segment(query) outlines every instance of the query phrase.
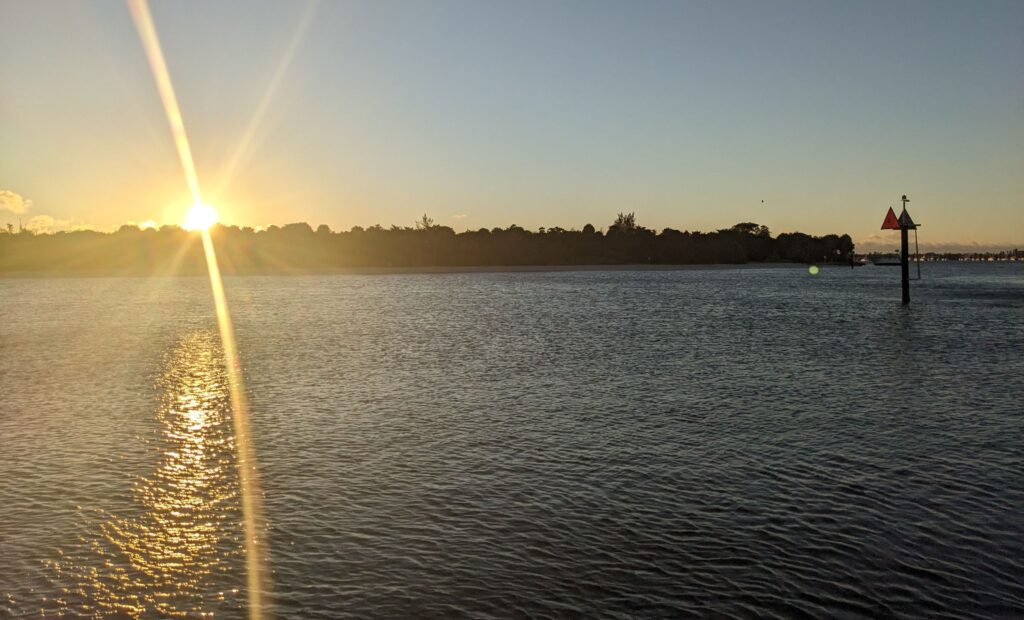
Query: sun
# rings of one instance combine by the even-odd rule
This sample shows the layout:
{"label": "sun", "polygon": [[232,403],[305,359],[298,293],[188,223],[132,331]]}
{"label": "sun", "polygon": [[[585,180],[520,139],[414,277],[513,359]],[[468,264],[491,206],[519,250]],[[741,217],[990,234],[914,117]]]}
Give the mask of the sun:
{"label": "sun", "polygon": [[196,231],[207,230],[218,221],[218,216],[216,210],[210,205],[199,203],[195,203],[186,213],[181,227],[189,231]]}

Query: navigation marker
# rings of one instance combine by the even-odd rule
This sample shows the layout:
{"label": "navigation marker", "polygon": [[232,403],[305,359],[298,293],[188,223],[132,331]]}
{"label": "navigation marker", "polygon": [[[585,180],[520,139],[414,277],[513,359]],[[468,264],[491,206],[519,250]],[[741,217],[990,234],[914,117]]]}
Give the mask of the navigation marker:
{"label": "navigation marker", "polygon": [[891,206],[881,226],[881,230],[900,230],[900,222]]}

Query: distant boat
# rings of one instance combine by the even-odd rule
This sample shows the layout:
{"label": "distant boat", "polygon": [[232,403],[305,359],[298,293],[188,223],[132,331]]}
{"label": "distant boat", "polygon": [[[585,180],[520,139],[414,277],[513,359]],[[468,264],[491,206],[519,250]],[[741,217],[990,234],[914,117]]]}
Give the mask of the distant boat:
{"label": "distant boat", "polygon": [[869,256],[868,259],[873,265],[880,266],[898,266],[901,264],[899,252],[895,253],[885,254],[874,254]]}

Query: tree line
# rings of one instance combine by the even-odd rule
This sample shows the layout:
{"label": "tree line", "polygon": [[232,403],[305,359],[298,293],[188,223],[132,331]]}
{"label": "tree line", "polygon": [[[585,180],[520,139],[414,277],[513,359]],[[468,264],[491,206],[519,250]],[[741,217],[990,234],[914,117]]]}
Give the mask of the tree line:
{"label": "tree line", "polygon": [[[333,232],[324,224],[315,229],[305,222],[259,229],[217,225],[211,230],[222,271],[228,274],[311,272],[328,272],[352,268],[661,264],[739,264],[751,262],[791,262],[810,263],[849,262],[855,247],[849,235],[813,236],[797,232],[772,236],[766,226],[747,222],[709,233],[665,229],[659,232],[638,225],[634,213],[622,213],[604,232],[587,223],[580,231],[553,227],[530,231],[516,225],[456,233],[451,227],[437,225],[426,215],[412,227],[354,227],[346,232]],[[142,273],[204,274],[206,267],[199,236],[174,226],[143,230],[126,225],[112,233],[83,231],[36,234],[29,232],[0,234],[0,272],[45,272],[75,274]]]}

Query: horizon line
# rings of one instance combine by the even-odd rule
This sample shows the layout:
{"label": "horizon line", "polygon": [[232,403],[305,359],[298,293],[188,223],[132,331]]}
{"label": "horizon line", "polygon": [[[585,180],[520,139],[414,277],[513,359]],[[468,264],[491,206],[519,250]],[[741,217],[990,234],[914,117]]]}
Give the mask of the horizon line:
{"label": "horizon line", "polygon": [[[326,227],[329,234],[345,234],[370,231],[403,232],[423,230],[418,226],[383,225],[379,223],[370,226],[354,225],[346,229],[335,229],[326,224],[313,225],[305,220],[280,224],[256,225],[243,225],[235,223],[217,222],[211,227],[242,231],[250,231],[255,234],[297,225],[306,225],[315,234],[319,228]],[[34,235],[52,235],[85,232],[100,234],[115,234],[130,228],[142,232],[153,231],[157,232],[176,229],[189,233],[179,224],[166,223],[158,225],[152,220],[142,222],[128,221],[114,228],[93,227],[87,224],[70,228],[32,230],[31,224],[22,226],[20,230],[0,230],[0,235],[26,233]],[[919,245],[923,253],[968,253],[972,252],[991,253],[1014,251],[1024,246],[1024,242],[1006,242],[986,243],[970,241],[946,241],[924,242]],[[512,223],[504,227],[500,226],[457,229],[450,225],[432,224],[431,228],[446,228],[457,234],[499,230],[507,231],[514,227],[533,234],[548,234],[553,231],[581,233],[589,223],[579,228],[565,228],[558,226],[542,226],[532,229]],[[858,239],[850,235],[855,245],[866,252],[890,252],[892,243],[898,244],[898,237],[888,242],[879,238],[877,233],[866,238]],[[728,227],[711,230],[683,229],[667,226],[660,229],[647,228],[638,224],[638,228],[660,234],[667,230],[692,234],[712,234],[730,230],[741,222]],[[776,232],[769,231],[773,237],[783,234],[804,234],[812,237],[841,236],[850,234],[836,232],[817,234],[797,230]],[[594,227],[595,233],[606,234],[610,226]],[[12,222],[6,224],[13,228]]]}

